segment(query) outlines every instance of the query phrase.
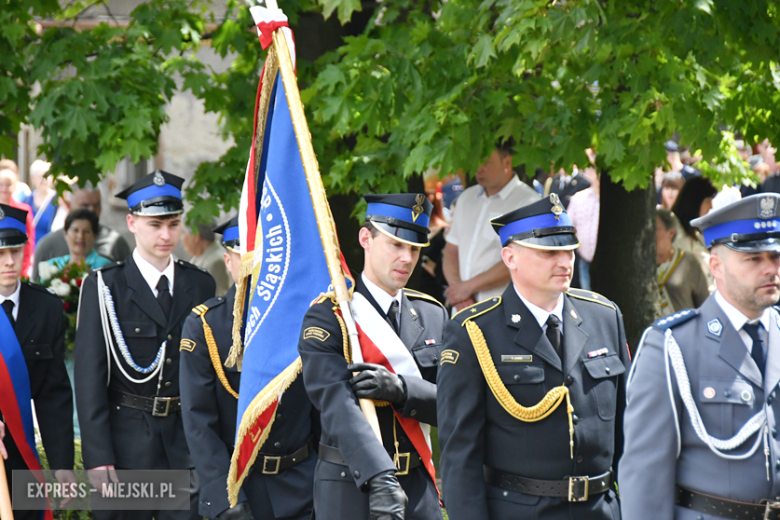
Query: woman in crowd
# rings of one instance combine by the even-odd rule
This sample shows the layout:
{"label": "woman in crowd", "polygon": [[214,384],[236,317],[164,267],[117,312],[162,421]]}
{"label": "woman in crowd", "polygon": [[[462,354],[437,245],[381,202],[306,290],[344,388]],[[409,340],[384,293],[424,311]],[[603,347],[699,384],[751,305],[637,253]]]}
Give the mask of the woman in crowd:
{"label": "woman in crowd", "polygon": [[674,204],[684,183],[682,175],[678,172],[672,172],[664,175],[660,191],[660,206],[670,211]]}
{"label": "woman in crowd", "polygon": [[93,247],[98,232],[99,224],[98,216],[92,210],[85,208],[80,208],[70,212],[66,218],[64,226],[66,241],[70,254],[50,259],[48,263],[60,269],[69,264],[84,262],[91,269],[95,269],[111,263],[110,260],[98,254]]}
{"label": "woman in crowd", "polygon": [[29,205],[18,201],[13,198],[13,194],[16,189],[18,178],[18,168],[14,161],[7,159],[2,159],[0,162],[0,203],[8,205],[12,207],[27,211],[26,226],[26,233],[28,237],[28,241],[23,248],[23,253],[22,276],[30,276],[35,240],[35,230],[33,212]]}
{"label": "woman in crowd", "polygon": [[52,177],[48,173],[51,163],[40,160],[35,160],[30,167],[30,174],[33,190],[29,196],[25,198],[23,202],[29,205],[32,209],[36,233],[35,242],[36,243],[51,231],[51,226],[55,215],[57,211],[56,202],[57,193],[52,186]]}
{"label": "woman in crowd", "polygon": [[677,220],[672,212],[664,208],[657,208],[656,229],[657,263],[657,277],[661,304],[662,314],[667,315],[689,308],[699,308],[709,295],[708,282],[696,258],[678,247],[673,246],[678,225]]}
{"label": "woman in crowd", "polygon": [[707,214],[712,207],[712,200],[718,192],[709,179],[696,175],[685,182],[671,210],[677,218],[679,225],[674,242],[675,246],[693,255],[698,261],[707,279],[710,291],[714,291],[714,281],[709,268],[709,252],[704,243],[703,235],[689,224],[691,220]]}

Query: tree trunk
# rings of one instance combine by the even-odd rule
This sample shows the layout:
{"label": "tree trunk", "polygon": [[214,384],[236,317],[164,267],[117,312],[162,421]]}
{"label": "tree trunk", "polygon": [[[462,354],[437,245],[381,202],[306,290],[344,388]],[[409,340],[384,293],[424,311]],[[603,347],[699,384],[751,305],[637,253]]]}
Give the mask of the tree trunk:
{"label": "tree trunk", "polygon": [[630,352],[634,352],[644,331],[660,314],[658,303],[658,289],[656,277],[655,212],[655,188],[652,181],[647,189],[637,189],[627,192],[621,184],[613,182],[607,172],[602,172],[600,193],[601,201],[597,251],[590,269],[593,289],[615,302],[622,311]]}

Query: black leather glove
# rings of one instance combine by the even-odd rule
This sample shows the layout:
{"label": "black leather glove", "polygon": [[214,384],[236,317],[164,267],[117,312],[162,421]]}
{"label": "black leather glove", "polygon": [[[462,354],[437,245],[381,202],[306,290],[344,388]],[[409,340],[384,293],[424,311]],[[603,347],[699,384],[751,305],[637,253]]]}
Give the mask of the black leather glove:
{"label": "black leather glove", "polygon": [[216,516],[216,520],[254,520],[254,519],[247,502],[242,502],[233,507],[226,510]]}
{"label": "black leather glove", "polygon": [[356,396],[360,399],[369,399],[384,400],[396,404],[403,404],[406,400],[406,388],[402,378],[380,365],[367,363],[359,363],[357,364],[352,364],[347,367],[351,372],[360,372],[349,381]]}
{"label": "black leather glove", "polygon": [[408,502],[407,497],[398,481],[394,471],[388,471],[377,475],[368,481],[369,491],[369,516],[370,520],[404,520],[406,506]]}

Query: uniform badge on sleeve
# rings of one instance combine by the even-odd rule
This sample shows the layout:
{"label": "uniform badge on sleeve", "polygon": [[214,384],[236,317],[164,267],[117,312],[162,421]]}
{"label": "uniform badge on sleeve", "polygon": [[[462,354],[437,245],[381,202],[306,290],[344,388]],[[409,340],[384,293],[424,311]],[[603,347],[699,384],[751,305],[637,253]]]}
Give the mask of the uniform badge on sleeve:
{"label": "uniform badge on sleeve", "polygon": [[449,349],[442,351],[441,356],[441,360],[440,365],[447,363],[456,364],[459,357],[459,352]]}
{"label": "uniform badge on sleeve", "polygon": [[319,327],[310,327],[305,329],[303,335],[303,340],[312,339],[316,339],[322,342],[326,341],[330,335],[330,333]]}
{"label": "uniform badge on sleeve", "polygon": [[180,351],[185,351],[192,352],[196,346],[196,343],[190,339],[186,338],[185,338],[181,340],[180,347]]}

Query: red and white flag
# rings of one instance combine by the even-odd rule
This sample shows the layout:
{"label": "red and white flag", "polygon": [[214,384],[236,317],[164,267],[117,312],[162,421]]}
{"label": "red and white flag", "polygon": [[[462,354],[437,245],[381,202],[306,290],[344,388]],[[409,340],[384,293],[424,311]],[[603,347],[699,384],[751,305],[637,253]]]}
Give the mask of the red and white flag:
{"label": "red and white flag", "polygon": [[[351,303],[357,327],[360,346],[364,362],[381,365],[396,374],[404,376],[422,378],[419,368],[411,353],[385,319],[362,294],[354,291]],[[430,435],[430,426],[411,418],[402,417],[400,413],[395,412],[397,419],[419,454],[426,469],[435,485],[435,470],[433,465]]]}

